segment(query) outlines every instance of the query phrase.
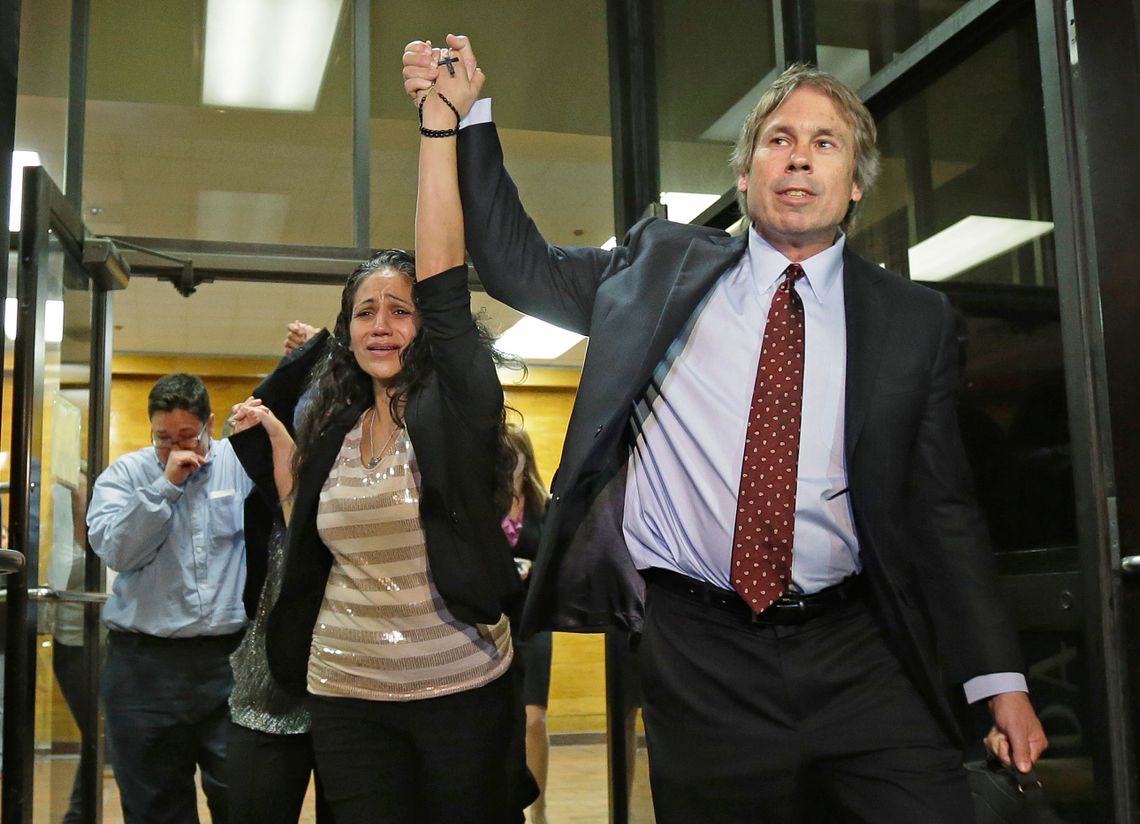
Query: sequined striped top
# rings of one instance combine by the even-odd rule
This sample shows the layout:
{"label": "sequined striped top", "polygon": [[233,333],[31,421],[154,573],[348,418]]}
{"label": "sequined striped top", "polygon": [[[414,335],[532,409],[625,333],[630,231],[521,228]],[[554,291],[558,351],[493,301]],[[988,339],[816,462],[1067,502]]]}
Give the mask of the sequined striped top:
{"label": "sequined striped top", "polygon": [[313,637],[308,666],[308,691],[315,695],[397,701],[435,697],[482,686],[506,672],[513,654],[508,620],[504,615],[495,626],[464,624],[451,615],[431,579],[419,509],[419,476],[412,447],[404,429],[397,432],[375,469],[364,467],[359,459],[363,417],[346,437],[320,495],[316,528],[334,557]]}

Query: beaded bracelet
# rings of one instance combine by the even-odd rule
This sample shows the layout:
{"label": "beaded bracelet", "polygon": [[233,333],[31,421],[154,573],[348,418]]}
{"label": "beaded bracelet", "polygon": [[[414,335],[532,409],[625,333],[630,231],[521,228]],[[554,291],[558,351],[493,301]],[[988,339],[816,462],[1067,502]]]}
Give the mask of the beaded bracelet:
{"label": "beaded bracelet", "polygon": [[423,108],[428,96],[426,93],[421,99],[418,106],[419,112],[419,131],[422,136],[432,138],[442,138],[454,136],[458,134],[458,127],[460,116],[456,108],[451,101],[436,89],[435,94],[450,108],[457,118],[457,124],[455,128],[440,130],[428,129],[423,126]]}

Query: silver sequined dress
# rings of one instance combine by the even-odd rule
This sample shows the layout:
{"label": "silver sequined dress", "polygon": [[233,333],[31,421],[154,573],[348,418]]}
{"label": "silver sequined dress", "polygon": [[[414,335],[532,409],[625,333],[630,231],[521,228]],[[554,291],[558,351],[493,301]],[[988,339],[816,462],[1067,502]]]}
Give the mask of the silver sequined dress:
{"label": "silver sequined dress", "polygon": [[229,702],[233,721],[244,727],[266,733],[283,735],[309,732],[310,718],[302,699],[285,692],[273,678],[268,667],[265,635],[267,619],[279,595],[283,576],[284,544],[285,526],[278,520],[274,525],[269,541],[266,576],[257,611],[239,647],[231,656],[231,663],[234,673],[234,685]]}

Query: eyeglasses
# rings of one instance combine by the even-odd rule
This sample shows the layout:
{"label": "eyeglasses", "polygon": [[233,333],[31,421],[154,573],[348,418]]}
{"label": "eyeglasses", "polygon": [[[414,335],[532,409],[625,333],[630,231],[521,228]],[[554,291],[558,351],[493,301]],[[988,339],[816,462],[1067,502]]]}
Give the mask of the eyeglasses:
{"label": "eyeglasses", "polygon": [[151,444],[157,449],[166,450],[178,447],[185,449],[192,449],[199,446],[204,435],[206,434],[208,423],[205,423],[194,438],[173,439],[152,434]]}

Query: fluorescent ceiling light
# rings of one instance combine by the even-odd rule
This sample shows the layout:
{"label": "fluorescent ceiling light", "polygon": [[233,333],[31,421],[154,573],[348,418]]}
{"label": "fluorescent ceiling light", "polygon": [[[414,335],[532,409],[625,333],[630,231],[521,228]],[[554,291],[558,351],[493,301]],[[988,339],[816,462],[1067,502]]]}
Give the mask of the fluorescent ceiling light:
{"label": "fluorescent ceiling light", "polygon": [[751,225],[750,219],[746,216],[742,216],[724,230],[731,236],[736,237],[746,233]]}
{"label": "fluorescent ceiling light", "polygon": [[45,317],[44,336],[46,341],[50,343],[58,343],[63,340],[64,322],[64,304],[62,300],[47,299],[45,303]]}
{"label": "fluorescent ceiling light", "polygon": [[[50,343],[59,343],[63,340],[64,320],[64,301],[50,299],[45,301],[45,323],[44,336],[46,341]],[[8,340],[15,341],[17,333],[18,300],[14,298],[6,298],[4,306],[4,333]]]}
{"label": "fluorescent ceiling light", "polygon": [[660,196],[660,202],[667,206],[669,220],[681,223],[689,223],[719,199],[720,194],[695,193],[687,192],[662,192]]}
{"label": "fluorescent ceiling light", "polygon": [[21,220],[23,169],[28,166],[37,167],[41,165],[40,156],[36,151],[17,150],[12,153],[12,170],[10,196],[10,212],[9,227],[10,231],[15,232],[20,230]]}
{"label": "fluorescent ceiling light", "polygon": [[202,99],[205,105],[293,111],[313,111],[319,94],[344,0],[208,0]]}
{"label": "fluorescent ceiling light", "polygon": [[553,359],[559,357],[585,337],[532,317],[525,316],[504,332],[495,344],[500,351],[524,359]]}
{"label": "fluorescent ceiling light", "polygon": [[910,275],[913,280],[934,281],[946,280],[1020,246],[1053,230],[1053,223],[1049,222],[970,215],[911,248],[908,252]]}

